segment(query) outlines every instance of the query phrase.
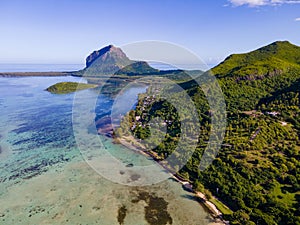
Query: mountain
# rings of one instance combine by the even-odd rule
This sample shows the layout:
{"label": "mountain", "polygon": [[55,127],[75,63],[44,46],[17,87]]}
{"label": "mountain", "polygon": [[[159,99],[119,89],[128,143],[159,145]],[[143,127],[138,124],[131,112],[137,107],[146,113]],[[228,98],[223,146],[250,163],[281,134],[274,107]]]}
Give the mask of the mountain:
{"label": "mountain", "polygon": [[240,54],[235,54],[228,57],[221,63],[212,69],[211,71],[218,79],[223,91],[227,105],[227,108],[232,111],[237,110],[251,110],[256,108],[261,98],[269,96],[273,93],[281,90],[290,86],[300,78],[300,47],[292,44],[286,41],[279,41],[271,44],[248,53]]}
{"label": "mountain", "polygon": [[278,41],[271,44],[248,53],[242,54],[233,54],[228,57],[221,63],[211,70],[218,78],[229,76],[233,76],[239,79],[261,79],[266,76],[272,76],[281,74],[288,71],[293,68],[300,68],[300,47],[294,45],[287,41]]}
{"label": "mountain", "polygon": [[158,74],[159,70],[152,68],[147,62],[141,61],[136,61],[130,60],[122,50],[112,45],[110,45],[101,49],[90,54],[86,59],[86,68],[82,71],[85,75],[89,76],[108,75],[125,75],[132,76],[147,75]]}
{"label": "mountain", "polygon": [[97,51],[95,51],[89,55],[86,59],[86,67],[83,72],[87,75],[95,76],[100,75],[111,75],[123,68],[135,62],[131,60],[130,60],[122,50],[112,45],[109,45]]}
{"label": "mountain", "polygon": [[189,71],[187,72],[179,69],[177,70],[159,70],[152,67],[145,61],[138,61],[130,60],[122,50],[112,45],[109,45],[99,50],[95,51],[89,55],[86,59],[86,67],[82,70],[76,72],[72,72],[72,75],[79,76],[95,77],[96,78],[105,75],[128,76],[133,77],[153,75],[158,76],[163,76],[169,79],[176,80],[176,81],[183,80],[188,80],[195,76],[199,76],[204,71],[197,70]]}

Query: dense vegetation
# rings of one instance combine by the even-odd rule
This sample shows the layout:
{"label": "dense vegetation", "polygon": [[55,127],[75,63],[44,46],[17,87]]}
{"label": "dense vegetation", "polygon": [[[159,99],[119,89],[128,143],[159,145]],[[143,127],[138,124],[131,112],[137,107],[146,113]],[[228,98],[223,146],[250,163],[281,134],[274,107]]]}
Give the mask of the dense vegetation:
{"label": "dense vegetation", "polygon": [[191,79],[191,77],[198,76],[204,72],[200,70],[192,70],[186,71],[178,69],[170,70],[159,70],[152,67],[146,62],[140,61],[131,64],[125,67],[114,73],[114,78],[115,77],[117,77],[115,75],[122,75],[126,76],[137,77],[152,76],[160,76],[169,79],[177,81],[179,80],[184,81]]}
{"label": "dense vegetation", "polygon": [[138,62],[134,62],[128,65],[113,74],[120,75],[126,75],[130,76],[132,75],[136,76],[137,75],[141,75],[154,74],[159,72],[159,70],[152,68],[147,62],[139,61]]}
{"label": "dense vegetation", "polygon": [[[300,114],[300,48],[287,42],[276,42],[270,45],[247,54],[233,55],[211,70],[217,77],[223,91],[227,106],[227,126],[224,141],[217,157],[205,171],[199,171],[199,164],[211,132],[210,109],[204,94],[196,82],[192,81],[180,83],[183,91],[191,97],[198,111],[200,124],[199,139],[193,156],[179,172],[179,174],[194,183],[196,189],[203,190],[203,186],[232,209],[233,213],[224,214],[225,219],[230,220],[232,224],[259,224],[268,225],[272,224],[291,225],[300,224],[300,153]],[[181,121],[188,121],[187,113],[181,119],[175,107],[166,100],[159,98],[157,88],[151,87],[146,94],[140,96],[136,110],[130,112],[121,124],[121,126],[115,133],[119,136],[133,134],[137,139],[144,140],[143,145],[157,154],[157,159],[164,159],[172,153],[178,144],[180,136]],[[158,117],[162,118],[166,127],[166,134],[162,142],[150,137],[153,126],[153,120]],[[175,98],[182,98],[181,92],[171,96]],[[177,154],[178,162],[182,159],[183,155]],[[171,89],[168,86],[161,93]]]}
{"label": "dense vegetation", "polygon": [[98,86],[94,84],[89,84],[73,82],[59,82],[61,83],[57,83],[47,88],[46,90],[52,93],[57,94],[62,94],[71,93],[77,91],[92,88],[94,88]]}

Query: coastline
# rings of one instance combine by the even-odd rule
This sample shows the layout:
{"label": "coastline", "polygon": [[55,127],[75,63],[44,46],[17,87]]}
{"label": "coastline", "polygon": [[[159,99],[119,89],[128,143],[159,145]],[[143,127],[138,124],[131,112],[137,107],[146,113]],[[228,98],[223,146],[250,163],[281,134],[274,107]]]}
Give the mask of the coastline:
{"label": "coastline", "polygon": [[68,76],[72,75],[73,72],[0,72],[0,77],[15,77],[38,76]]}
{"label": "coastline", "polygon": [[[56,96],[45,93],[43,87],[48,85],[48,81],[68,80],[68,77],[57,78],[38,77],[21,78],[8,78],[7,88],[0,89],[4,94],[0,95],[8,101],[0,101],[3,106],[2,126],[1,135],[5,138],[13,149],[25,149],[27,150],[18,152],[19,156],[14,156],[1,162],[3,169],[2,178],[6,179],[1,185],[0,190],[1,202],[5,203],[0,206],[0,219],[2,225],[21,224],[99,224],[106,225],[119,224],[117,219],[119,210],[126,206],[128,210],[124,224],[147,224],[145,209],[155,213],[154,218],[162,218],[158,221],[164,220],[165,216],[157,216],[161,212],[171,216],[175,224],[194,224],[203,225],[211,223],[211,219],[207,212],[201,209],[196,201],[191,201],[192,194],[185,192],[178,183],[170,180],[153,185],[136,188],[113,182],[97,173],[83,158],[79,149],[70,137],[72,134],[70,112],[71,96]],[[24,89],[34,96],[16,98],[24,101],[11,100],[13,96],[17,96],[24,93]],[[128,162],[132,160],[134,164],[140,162],[136,154],[130,153]],[[119,147],[111,144],[111,139],[104,145],[113,151]],[[28,148],[22,142],[12,145],[18,141],[22,141],[25,137],[30,139],[26,143],[33,148]],[[94,118],[94,112],[88,112],[88,121],[88,125]],[[24,85],[24,81],[29,84],[37,84],[37,87],[29,88]],[[88,132],[88,127],[84,125],[82,132]],[[12,133],[7,138],[2,133],[6,132]],[[118,151],[123,153],[125,149],[121,147]],[[146,195],[145,200],[136,201]],[[5,95],[6,90],[10,91],[8,97]],[[88,97],[97,95],[92,92]],[[51,142],[45,143],[45,138]],[[19,103],[10,107],[15,102]],[[8,112],[14,112],[11,116]]]}
{"label": "coastline", "polygon": [[[195,197],[201,201],[198,201],[209,213],[215,221],[211,224],[217,225],[221,225],[228,224],[222,220],[222,214],[217,208],[214,204],[206,199],[204,194],[200,192],[195,192],[192,188],[192,184],[188,181],[184,179],[177,174],[169,168],[165,164],[161,162],[158,156],[155,152],[151,151],[147,151],[145,147],[144,147],[139,143],[133,143],[133,139],[119,138],[114,138],[116,144],[121,144],[125,146],[130,149],[134,149],[140,154],[150,157],[157,162],[167,171],[168,171],[172,178],[177,182],[181,184],[185,188],[194,193]],[[5,72],[0,73],[0,77],[23,77],[38,76],[42,77],[51,76],[56,77],[63,76],[73,76],[72,72]],[[132,140],[132,143],[128,142]]]}
{"label": "coastline", "polygon": [[[148,151],[139,143],[134,142],[132,138],[128,137],[121,137],[123,138],[114,137],[114,143],[119,144],[120,144],[141,154],[145,156],[150,157],[157,162],[167,171],[168,171],[171,176],[176,182],[180,183],[183,187],[189,191],[193,192],[195,196],[195,198],[197,198],[201,201],[198,201],[209,213],[215,221],[210,225],[226,225],[230,224],[227,221],[223,220],[221,211],[217,208],[217,206],[210,201],[208,201],[204,194],[200,192],[194,190],[190,181],[185,180],[160,161],[158,157],[155,153],[156,152]],[[212,198],[216,198],[213,195]]]}

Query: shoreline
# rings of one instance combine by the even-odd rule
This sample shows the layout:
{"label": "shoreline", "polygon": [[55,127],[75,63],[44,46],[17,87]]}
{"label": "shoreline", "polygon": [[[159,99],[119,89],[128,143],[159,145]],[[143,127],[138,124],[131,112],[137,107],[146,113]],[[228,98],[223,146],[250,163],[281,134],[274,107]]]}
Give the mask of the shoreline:
{"label": "shoreline", "polygon": [[[218,209],[212,202],[208,201],[203,193],[194,191],[192,188],[192,184],[187,180],[184,179],[169,168],[167,165],[160,161],[160,159],[156,153],[152,151],[148,151],[139,143],[133,141],[135,140],[128,138],[116,138],[111,136],[107,138],[112,138],[115,144],[121,144],[130,149],[134,149],[136,152],[145,156],[150,157],[166,170],[170,175],[171,178],[182,185],[184,189],[193,193],[195,197],[199,203],[210,215],[213,219],[215,221],[209,224],[220,225],[228,224],[222,218],[222,213]],[[0,72],[0,77],[33,77],[31,76],[40,77],[50,77],[73,76],[72,72]]]}
{"label": "shoreline", "polygon": [[[129,143],[129,141],[133,141],[130,137],[128,138],[118,138],[114,137],[112,141],[116,144],[120,144],[128,148],[136,151],[137,153],[150,157],[166,170],[176,182],[181,183],[184,188],[193,193],[194,193],[195,197],[199,199],[198,202],[205,208],[215,221],[211,224],[218,225],[225,225],[229,224],[227,221],[223,220],[221,211],[217,208],[217,206],[210,201],[208,201],[204,194],[200,192],[196,191],[192,188],[192,184],[188,181],[184,179],[177,174],[161,162],[157,157],[155,153],[151,151],[147,151],[146,149],[141,146],[143,145],[138,146],[132,143]],[[216,198],[213,195],[212,198]]]}
{"label": "shoreline", "polygon": [[39,76],[54,76],[52,77],[59,76],[71,76],[73,72],[54,72],[48,71],[50,72],[0,72],[0,77],[22,77]]}

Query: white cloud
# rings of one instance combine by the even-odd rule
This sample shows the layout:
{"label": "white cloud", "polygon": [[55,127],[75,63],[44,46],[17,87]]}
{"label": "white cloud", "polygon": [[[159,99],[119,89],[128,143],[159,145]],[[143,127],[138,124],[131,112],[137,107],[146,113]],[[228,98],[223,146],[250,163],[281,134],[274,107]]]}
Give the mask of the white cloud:
{"label": "white cloud", "polygon": [[230,0],[231,3],[236,6],[246,5],[253,6],[258,6],[265,5],[266,0]]}
{"label": "white cloud", "polygon": [[296,18],[295,21],[300,21],[300,17],[298,18]]}
{"label": "white cloud", "polygon": [[247,5],[251,7],[256,7],[269,5],[273,6],[285,4],[300,4],[300,0],[228,0],[232,5],[237,6]]}

